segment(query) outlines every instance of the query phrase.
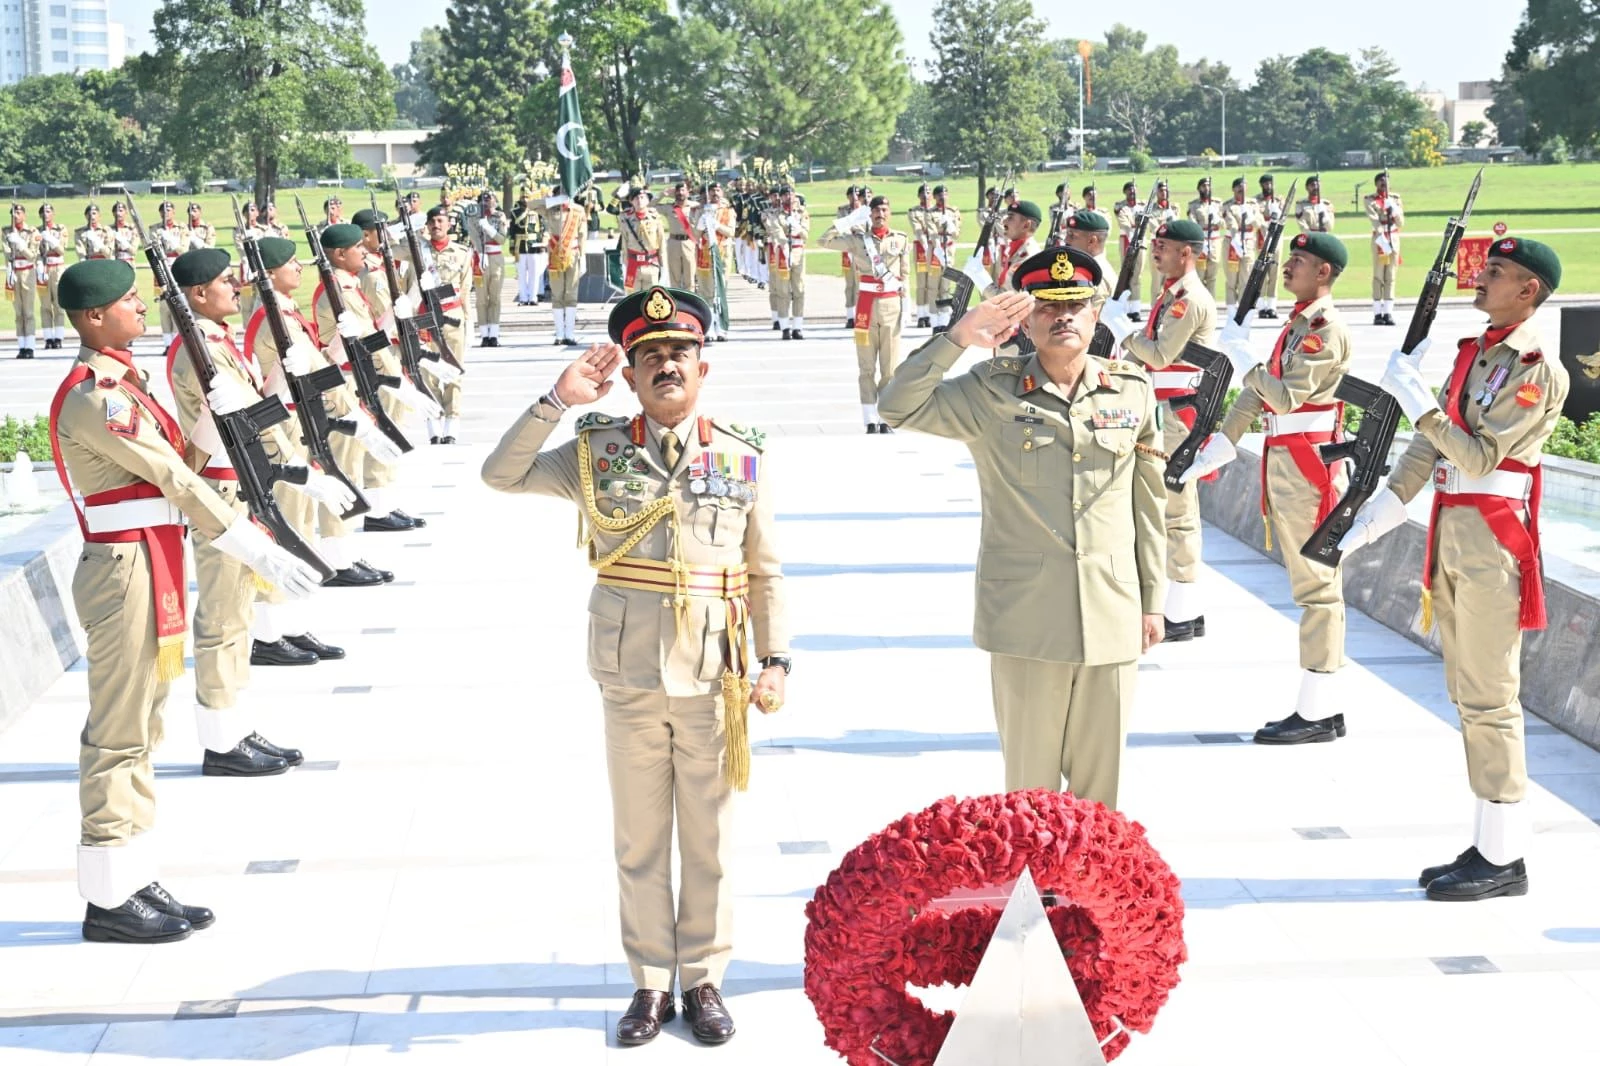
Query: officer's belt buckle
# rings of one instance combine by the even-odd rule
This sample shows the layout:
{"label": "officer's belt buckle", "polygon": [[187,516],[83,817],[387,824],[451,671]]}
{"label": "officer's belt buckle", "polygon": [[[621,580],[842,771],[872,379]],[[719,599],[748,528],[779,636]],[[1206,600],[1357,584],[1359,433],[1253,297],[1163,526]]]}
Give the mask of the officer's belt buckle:
{"label": "officer's belt buckle", "polygon": [[1441,461],[1436,464],[1433,471],[1433,482],[1435,491],[1447,494],[1458,494],[1460,484],[1460,470],[1451,463]]}

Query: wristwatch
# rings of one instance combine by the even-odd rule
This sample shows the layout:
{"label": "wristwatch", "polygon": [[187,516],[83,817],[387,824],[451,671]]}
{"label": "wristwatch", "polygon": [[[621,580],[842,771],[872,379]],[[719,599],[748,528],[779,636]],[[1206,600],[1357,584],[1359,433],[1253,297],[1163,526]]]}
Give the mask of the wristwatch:
{"label": "wristwatch", "polygon": [[792,661],[790,657],[785,655],[770,655],[759,660],[763,670],[776,666],[782,668],[786,676],[792,672]]}

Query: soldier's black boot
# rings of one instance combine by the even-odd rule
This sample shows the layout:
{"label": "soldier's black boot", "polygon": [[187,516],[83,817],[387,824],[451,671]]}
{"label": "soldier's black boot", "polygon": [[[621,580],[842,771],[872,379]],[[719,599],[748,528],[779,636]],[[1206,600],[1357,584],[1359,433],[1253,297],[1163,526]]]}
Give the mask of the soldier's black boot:
{"label": "soldier's black boot", "polygon": [[312,665],[319,661],[317,655],[309,651],[303,650],[284,639],[272,642],[253,641],[250,659],[251,666],[308,665]]}
{"label": "soldier's black boot", "polygon": [[394,573],[390,571],[376,567],[365,560],[357,559],[352,568],[359,570],[364,570],[379,577],[383,583],[388,583],[394,580]]}
{"label": "soldier's black boot", "polygon": [[1474,901],[1503,896],[1522,896],[1528,892],[1528,879],[1524,859],[1518,859],[1506,865],[1495,865],[1474,849],[1472,857],[1449,873],[1443,874],[1428,883],[1426,891],[1427,898],[1438,901]]}
{"label": "soldier's black boot", "polygon": [[799,327],[792,330],[792,339],[797,340],[804,339],[802,331]]}
{"label": "soldier's black boot", "polygon": [[[792,339],[793,330],[786,328],[782,329],[781,340],[788,340]],[[775,323],[775,329],[778,328]]]}
{"label": "soldier's black boot", "polygon": [[133,896],[116,908],[106,909],[89,902],[82,928],[82,936],[85,941],[150,944],[171,942],[186,939],[194,929],[191,923],[182,917],[175,917],[157,909],[141,898],[142,894]]}
{"label": "soldier's black boot", "polygon": [[1346,735],[1346,727],[1343,715],[1337,714],[1320,720],[1307,720],[1296,711],[1285,719],[1267,724],[1254,733],[1254,743],[1269,745],[1290,745],[1329,742]]}
{"label": "soldier's black boot", "polygon": [[340,647],[328,645],[320,641],[313,634],[307,633],[285,636],[284,641],[303,651],[312,653],[320,660],[336,660],[345,658],[345,650]]}
{"label": "soldier's black boot", "polygon": [[1185,642],[1205,635],[1205,621],[1203,615],[1192,620],[1183,622],[1174,622],[1169,619],[1164,619],[1164,626],[1165,634],[1162,642]]}
{"label": "soldier's black boot", "polygon": [[1433,881],[1447,874],[1452,873],[1479,858],[1479,854],[1475,844],[1461,853],[1453,860],[1445,864],[1425,868],[1418,877],[1418,885],[1425,888]]}
{"label": "soldier's black boot", "polygon": [[242,742],[266,755],[284,760],[290,766],[299,766],[304,762],[303,754],[299,749],[285,748],[272,743],[258,733],[253,733]]}
{"label": "soldier's black boot", "polygon": [[206,748],[202,766],[202,776],[262,777],[285,773],[289,768],[289,762],[281,757],[269,754],[255,747],[246,738],[228,752],[220,753]]}
{"label": "soldier's black boot", "polygon": [[175,900],[168,891],[157,882],[153,883],[136,893],[135,898],[143,901],[153,908],[170,917],[187,921],[194,930],[200,930],[208,927],[214,923],[215,915],[210,909],[202,906],[184,905]]}

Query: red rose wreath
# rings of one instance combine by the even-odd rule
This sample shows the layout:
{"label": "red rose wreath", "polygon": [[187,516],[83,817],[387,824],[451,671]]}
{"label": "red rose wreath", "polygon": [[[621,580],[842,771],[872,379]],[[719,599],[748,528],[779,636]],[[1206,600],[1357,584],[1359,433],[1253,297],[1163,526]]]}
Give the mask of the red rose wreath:
{"label": "red rose wreath", "polygon": [[[1147,841],[1142,827],[1101,804],[1044,788],[956,801],[952,796],[892,824],[848,853],[807,905],[805,987],[824,1029],[826,1044],[853,1066],[883,1066],[883,1056],[900,1066],[931,1066],[955,1018],[952,1012],[933,1013],[906,988],[969,984],[1000,918],[1000,907],[971,907],[947,913],[931,905],[956,890],[1002,886],[1029,868],[1040,891],[1062,901],[1046,910],[1096,1034],[1102,1040],[1116,1030],[1116,1018],[1127,1031],[1147,1032],[1178,979],[1178,966],[1186,959],[1179,881]],[[1128,1033],[1121,1032],[1102,1049],[1110,1061],[1128,1045]]]}

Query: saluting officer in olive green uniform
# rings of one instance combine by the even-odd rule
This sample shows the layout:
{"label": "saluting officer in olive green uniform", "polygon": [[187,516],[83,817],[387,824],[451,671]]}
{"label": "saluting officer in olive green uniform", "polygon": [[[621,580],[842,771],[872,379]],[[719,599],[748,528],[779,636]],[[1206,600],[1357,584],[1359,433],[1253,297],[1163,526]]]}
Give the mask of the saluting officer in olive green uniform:
{"label": "saluting officer in olive green uniform", "polygon": [[[1170,399],[1193,393],[1193,383],[1201,368],[1181,361],[1185,346],[1192,341],[1211,348],[1218,316],[1212,295],[1196,273],[1195,261],[1205,246],[1204,230],[1191,220],[1181,219],[1162,224],[1151,243],[1150,255],[1166,279],[1142,330],[1130,322],[1125,301],[1113,300],[1104,309],[1100,318],[1129,355],[1150,369],[1164,425],[1163,450],[1170,453],[1185,439],[1195,416],[1193,407],[1173,410]],[[1180,491],[1166,494],[1167,564],[1166,641],[1184,641],[1205,635],[1205,621],[1197,584],[1201,571],[1202,539],[1197,483],[1191,482]]]}
{"label": "saluting officer in olive green uniform", "polygon": [[[597,583],[590,600],[588,666],[601,690],[612,795],[624,949],[638,991],[616,1027],[620,1043],[637,1045],[653,1038],[673,1015],[671,992],[676,976],[693,1034],[704,1043],[724,1043],[734,1026],[717,990],[731,955],[732,893],[724,875],[731,852],[732,792],[746,785],[750,764],[746,720],[749,703],[769,713],[781,707],[789,665],[783,584],[762,433],[698,413],[702,341],[711,321],[710,306],[691,293],[657,287],[624,299],[609,316],[612,344],[595,345],[561,375],[552,389],[518,418],[483,465],[483,479],[494,489],[562,497],[579,505]],[[549,450],[543,447],[566,410],[605,397],[627,349],[624,377],[644,409],[631,420],[593,413],[577,419],[576,439]],[[681,887],[675,912],[671,869],[674,805],[677,813]],[[753,689],[748,680],[747,619],[762,668]]]}
{"label": "saluting officer in olive green uniform", "polygon": [[[1066,787],[1081,797],[1117,806],[1123,746],[1141,653],[1161,640],[1161,608],[1164,596],[1163,482],[1154,392],[1145,371],[1131,363],[1088,356],[1101,268],[1092,257],[1071,248],[1041,252],[1016,268],[1012,291],[990,298],[910,356],[881,395],[881,411],[891,424],[964,441],[974,457],[984,503],[973,642],[990,653],[995,712],[1005,762],[1005,790]],[[943,377],[969,346],[996,347],[1015,326],[1023,327],[1038,349],[1029,359],[995,358],[950,381]]]}
{"label": "saluting officer in olive green uniform", "polygon": [[1323,463],[1317,447],[1338,439],[1342,406],[1334,393],[1348,370],[1352,353],[1350,335],[1333,302],[1332,287],[1348,261],[1345,246],[1331,234],[1300,234],[1291,241],[1282,277],[1297,303],[1266,360],[1250,345],[1248,324],[1226,323],[1220,345],[1233,364],[1241,392],[1216,433],[1209,438],[1182,480],[1195,480],[1236,457],[1235,446],[1259,415],[1265,423],[1262,512],[1270,543],[1275,530],[1295,601],[1302,611],[1299,629],[1301,683],[1294,713],[1255,732],[1257,744],[1295,744],[1330,741],[1345,735],[1345,724],[1333,686],[1334,673],[1344,665],[1345,609],[1340,571],[1305,558],[1299,550],[1342,497],[1347,481],[1342,464]]}
{"label": "saluting officer in olive green uniform", "polygon": [[1347,553],[1405,522],[1405,503],[1431,481],[1435,494],[1423,574],[1422,630],[1438,624],[1449,696],[1458,708],[1470,787],[1476,798],[1474,844],[1449,863],[1425,869],[1419,878],[1431,900],[1464,901],[1527,893],[1526,848],[1533,832],[1525,798],[1528,784],[1523,712],[1519,697],[1522,632],[1546,627],[1539,530],[1543,448],[1554,429],[1569,391],[1569,373],[1559,360],[1548,358],[1531,316],[1561,282],[1561,263],[1551,248],[1537,241],[1509,237],[1495,241],[1478,279],[1475,306],[1489,317],[1484,333],[1458,340],[1450,375],[1437,395],[1423,382],[1420,365],[1427,343],[1408,354],[1394,351],[1380,386],[1396,398],[1417,430],[1389,478],[1388,486],[1365,504],[1340,546]]}

